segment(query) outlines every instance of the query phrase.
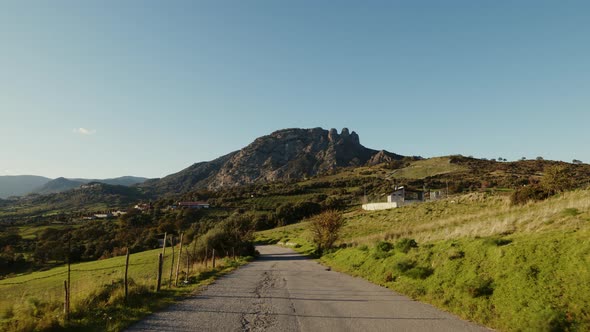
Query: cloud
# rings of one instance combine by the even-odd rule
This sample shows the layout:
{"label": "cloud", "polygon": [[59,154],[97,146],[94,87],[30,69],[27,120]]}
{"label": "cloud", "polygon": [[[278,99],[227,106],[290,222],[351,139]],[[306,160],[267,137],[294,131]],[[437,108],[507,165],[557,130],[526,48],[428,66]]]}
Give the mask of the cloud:
{"label": "cloud", "polygon": [[84,135],[92,135],[96,134],[97,131],[94,129],[88,129],[84,128],[80,127],[82,128],[77,128],[73,130],[74,133]]}

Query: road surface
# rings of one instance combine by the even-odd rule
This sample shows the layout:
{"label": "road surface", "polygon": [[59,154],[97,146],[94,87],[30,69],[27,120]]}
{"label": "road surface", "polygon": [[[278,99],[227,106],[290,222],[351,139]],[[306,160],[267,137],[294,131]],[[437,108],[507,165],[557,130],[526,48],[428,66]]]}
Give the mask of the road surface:
{"label": "road surface", "polygon": [[440,311],[429,305],[414,301],[385,288],[370,283],[362,279],[329,270],[316,262],[294,252],[290,249],[273,246],[259,246],[258,250],[261,254],[260,258],[230,274],[222,277],[199,293],[145,319],[130,327],[128,331],[337,331],[489,331],[491,330],[462,320],[450,314]]}

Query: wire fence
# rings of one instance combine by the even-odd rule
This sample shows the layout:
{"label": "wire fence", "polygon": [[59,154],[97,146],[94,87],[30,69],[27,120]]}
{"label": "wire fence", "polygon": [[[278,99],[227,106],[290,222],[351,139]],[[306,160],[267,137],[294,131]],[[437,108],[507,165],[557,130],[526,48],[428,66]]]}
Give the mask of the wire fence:
{"label": "wire fence", "polygon": [[[69,303],[76,303],[90,297],[106,285],[121,283],[125,279],[125,273],[127,269],[128,279],[135,284],[145,285],[156,292],[159,267],[159,255],[163,250],[157,249],[131,255],[127,267],[125,263],[125,256],[99,261],[71,264],[68,271],[68,266],[62,266],[46,271],[42,271],[3,280],[0,280],[0,314],[16,305],[25,304],[29,302],[65,302],[65,296],[64,281],[69,280]],[[161,288],[175,287],[175,281],[182,282],[190,276],[211,269],[214,261],[212,254],[213,250],[209,250],[207,257],[195,255],[186,245],[180,254],[180,245],[178,244],[165,249],[162,261]],[[218,260],[221,256],[218,251],[215,255]]]}

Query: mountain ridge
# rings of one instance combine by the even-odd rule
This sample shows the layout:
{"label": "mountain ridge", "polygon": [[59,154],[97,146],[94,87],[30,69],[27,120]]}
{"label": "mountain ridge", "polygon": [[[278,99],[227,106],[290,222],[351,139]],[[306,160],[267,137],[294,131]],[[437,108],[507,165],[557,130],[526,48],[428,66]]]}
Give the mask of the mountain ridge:
{"label": "mountain ridge", "polygon": [[206,188],[213,190],[228,187],[257,183],[297,180],[331,171],[340,167],[359,166],[403,159],[403,156],[383,150],[375,150],[367,148],[360,144],[359,134],[344,127],[340,133],[335,129],[326,130],[318,127],[309,129],[295,128],[282,129],[257,138],[253,142],[241,149],[230,153],[208,162],[196,163],[180,171],[159,179],[148,180],[139,186],[157,194],[180,193]]}

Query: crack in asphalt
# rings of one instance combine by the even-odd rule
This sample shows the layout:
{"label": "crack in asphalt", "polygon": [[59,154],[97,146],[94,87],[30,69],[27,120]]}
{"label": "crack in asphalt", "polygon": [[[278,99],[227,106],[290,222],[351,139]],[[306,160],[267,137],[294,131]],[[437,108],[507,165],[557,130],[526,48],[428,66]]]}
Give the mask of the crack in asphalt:
{"label": "crack in asphalt", "polygon": [[271,297],[267,296],[270,290],[274,288],[276,284],[275,279],[272,272],[266,271],[260,281],[256,286],[254,290],[254,295],[256,296],[256,300],[254,300],[254,308],[253,313],[243,313],[240,320],[242,331],[264,331],[271,327],[275,323],[276,318],[272,309]]}

